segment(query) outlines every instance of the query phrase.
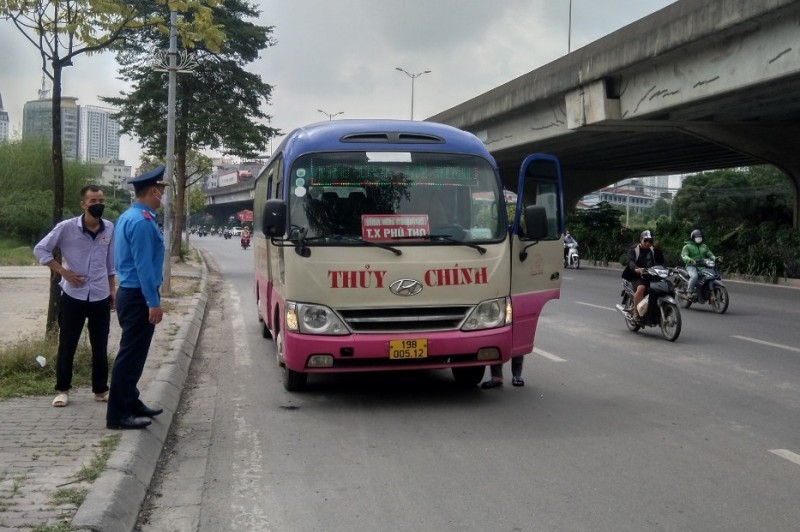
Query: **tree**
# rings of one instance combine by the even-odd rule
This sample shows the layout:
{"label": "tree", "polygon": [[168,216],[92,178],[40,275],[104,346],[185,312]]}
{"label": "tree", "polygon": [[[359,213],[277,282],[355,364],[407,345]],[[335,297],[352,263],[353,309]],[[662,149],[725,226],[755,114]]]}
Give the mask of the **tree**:
{"label": "tree", "polygon": [[[272,88],[256,74],[245,70],[245,66],[258,58],[260,51],[274,44],[271,27],[257,25],[245,20],[259,16],[259,11],[245,0],[229,0],[213,8],[213,19],[226,34],[226,39],[216,51],[199,43],[194,50],[195,67],[191,75],[178,76],[177,91],[175,154],[175,208],[172,216],[185,212],[185,188],[191,172],[190,157],[192,150],[210,149],[248,158],[265,150],[271,137],[280,134],[278,130],[267,125],[271,117],[262,110],[271,100]],[[148,155],[161,157],[166,151],[166,134],[162,121],[167,112],[167,88],[164,75],[153,70],[148,61],[151,49],[166,49],[167,41],[161,32],[145,30],[139,32],[118,55],[118,61],[123,67],[120,78],[133,84],[134,90],[119,97],[101,98],[119,108],[118,119],[124,132],[139,137]],[[180,242],[182,218],[176,217],[173,224],[172,243]],[[173,255],[178,256],[179,247],[172,245]]]}
{"label": "tree", "polygon": [[[0,196],[0,234],[7,237],[32,245],[51,228],[50,217],[53,201],[53,169],[50,157],[50,149],[45,139],[26,139],[0,143],[0,188],[3,192]],[[79,192],[82,186],[96,177],[98,169],[88,164],[68,161],[64,166],[65,182],[66,214],[73,215],[79,213]]]}
{"label": "tree", "polygon": [[718,170],[688,176],[675,197],[673,212],[675,218],[705,229],[717,229],[721,231],[735,231],[744,221],[758,220],[762,222],[771,222],[780,226],[792,224],[791,189],[788,178],[775,168],[770,166],[758,166],[741,169]]}
{"label": "tree", "polygon": [[[53,190],[52,221],[54,225],[62,220],[64,205],[64,171],[62,147],[61,112],[62,70],[72,65],[75,58],[83,54],[89,55],[120,45],[128,37],[146,28],[162,32],[166,29],[163,19],[146,10],[152,3],[145,0],[0,0],[0,16],[10,21],[40,51],[43,73],[52,81],[52,144]],[[212,22],[209,9],[221,0],[186,0],[180,1],[156,0],[156,4],[169,5],[172,10],[181,8],[192,15],[193,24],[184,26],[181,33],[189,39],[202,39],[210,49],[216,48],[224,36]],[[48,332],[55,328],[59,297],[58,276],[54,274],[51,278],[50,303],[47,324]]]}

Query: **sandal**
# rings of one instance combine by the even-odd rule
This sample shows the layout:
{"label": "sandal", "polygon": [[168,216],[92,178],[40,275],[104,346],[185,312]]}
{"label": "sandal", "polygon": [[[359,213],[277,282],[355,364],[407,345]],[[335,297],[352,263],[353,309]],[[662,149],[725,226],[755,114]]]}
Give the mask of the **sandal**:
{"label": "sandal", "polygon": [[96,393],[94,395],[94,400],[100,402],[108,402],[109,391],[104,391],[106,392]]}
{"label": "sandal", "polygon": [[521,377],[515,376],[513,377],[512,378],[512,386],[517,387],[521,387],[525,385],[524,381]]}
{"label": "sandal", "polygon": [[59,393],[52,402],[52,406],[57,407],[66,407],[69,402],[69,398],[67,393]]}
{"label": "sandal", "polygon": [[504,381],[500,380],[496,380],[492,379],[493,380],[486,381],[481,384],[481,388],[484,389],[490,389],[502,386]]}

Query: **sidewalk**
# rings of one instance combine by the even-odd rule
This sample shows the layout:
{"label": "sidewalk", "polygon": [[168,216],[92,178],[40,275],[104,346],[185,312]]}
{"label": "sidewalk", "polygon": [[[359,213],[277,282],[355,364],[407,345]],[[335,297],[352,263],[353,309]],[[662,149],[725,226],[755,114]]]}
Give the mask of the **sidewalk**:
{"label": "sidewalk", "polygon": [[[165,409],[149,428],[139,431],[112,431],[105,428],[106,404],[94,401],[90,388],[72,389],[68,407],[56,409],[50,405],[54,395],[0,400],[0,531],[29,531],[39,527],[48,530],[128,531],[133,529],[178,404],[205,312],[206,300],[206,265],[201,262],[173,264],[171,273],[173,297],[164,297],[165,320],[157,326],[146,367],[139,385],[145,404]],[[49,269],[42,267],[0,267],[0,298],[4,303],[0,312],[0,344],[23,337],[41,334],[44,328],[48,291]],[[118,442],[101,474],[94,482],[78,480],[77,475],[92,468],[94,459],[108,446]],[[109,340],[109,353],[115,355],[119,339],[119,327],[112,315],[112,328]],[[55,364],[54,354],[44,354],[48,364]]]}

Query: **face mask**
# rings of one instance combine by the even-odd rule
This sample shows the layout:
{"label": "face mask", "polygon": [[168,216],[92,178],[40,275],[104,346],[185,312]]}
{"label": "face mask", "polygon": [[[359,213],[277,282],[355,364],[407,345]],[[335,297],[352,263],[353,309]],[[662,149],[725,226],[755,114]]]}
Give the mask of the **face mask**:
{"label": "face mask", "polygon": [[88,205],[87,209],[88,213],[93,217],[97,219],[100,219],[104,211],[105,205],[100,203]]}
{"label": "face mask", "polygon": [[156,192],[158,192],[158,196],[157,198],[160,204],[162,203],[163,193],[162,193],[156,189]]}
{"label": "face mask", "polygon": [[703,238],[701,237],[697,237],[693,240],[698,244],[701,244],[703,240]]}

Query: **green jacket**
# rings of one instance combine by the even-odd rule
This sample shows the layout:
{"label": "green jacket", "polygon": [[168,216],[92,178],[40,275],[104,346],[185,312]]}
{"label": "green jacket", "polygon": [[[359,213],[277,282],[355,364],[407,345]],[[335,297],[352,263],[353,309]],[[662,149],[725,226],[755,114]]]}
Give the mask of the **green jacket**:
{"label": "green jacket", "polygon": [[705,258],[715,260],[715,257],[708,247],[705,243],[697,244],[692,240],[686,240],[681,253],[681,258],[687,266],[690,265],[692,260],[696,261]]}

